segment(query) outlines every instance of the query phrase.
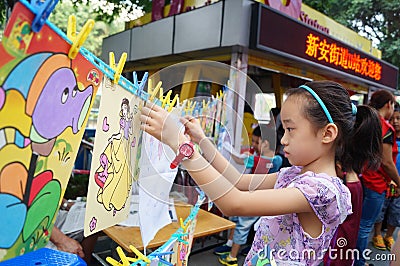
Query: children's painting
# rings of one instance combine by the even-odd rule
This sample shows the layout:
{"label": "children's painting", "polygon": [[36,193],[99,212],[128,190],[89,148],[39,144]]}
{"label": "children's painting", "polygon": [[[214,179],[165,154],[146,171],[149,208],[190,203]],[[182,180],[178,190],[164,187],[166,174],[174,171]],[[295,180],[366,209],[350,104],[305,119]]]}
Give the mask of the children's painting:
{"label": "children's painting", "polygon": [[147,133],[143,133],[142,152],[140,162],[141,168],[139,178],[139,218],[143,245],[146,246],[154,237],[159,229],[172,222],[169,212],[169,203],[170,205],[169,194],[178,170],[170,168],[170,164],[175,155],[172,149]]}
{"label": "children's painting", "polygon": [[93,100],[103,74],[80,54],[74,59],[67,57],[71,46],[54,29],[50,24],[45,24],[39,32],[33,32],[31,26],[35,15],[19,2],[15,6],[4,33],[0,47],[0,261],[18,256],[45,246],[49,240],[58,209],[66,188],[83,134]]}
{"label": "children's painting", "polygon": [[85,220],[84,232],[85,236],[95,233],[127,219],[130,208],[130,200],[133,183],[137,181],[139,173],[139,165],[141,137],[140,124],[139,118],[141,113],[139,111],[144,101],[119,85],[115,85],[109,78],[104,78],[102,84],[102,94],[99,111],[89,182]]}
{"label": "children's painting", "polygon": [[173,249],[174,253],[171,257],[171,263],[175,266],[186,266],[188,265],[188,261],[192,246],[195,229],[197,222],[197,214],[189,221],[186,232],[182,234],[179,239],[175,243],[175,245]]}

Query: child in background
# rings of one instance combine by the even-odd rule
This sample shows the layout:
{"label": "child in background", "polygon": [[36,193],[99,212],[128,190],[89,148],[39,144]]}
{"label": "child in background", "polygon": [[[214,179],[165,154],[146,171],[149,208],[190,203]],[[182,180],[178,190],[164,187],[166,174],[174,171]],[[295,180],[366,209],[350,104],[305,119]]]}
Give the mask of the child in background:
{"label": "child in background", "polygon": [[[275,154],[276,141],[275,140],[273,129],[272,129],[264,125],[262,132],[263,132],[260,141],[258,150],[260,151],[258,156],[251,155],[244,159],[243,162],[247,168],[252,168],[251,174],[260,174],[273,173],[277,172],[280,168],[282,164],[282,158]],[[240,162],[235,160],[238,164]],[[240,158],[236,158],[240,160]]]}
{"label": "child in background", "polygon": [[[159,106],[149,104],[141,109],[141,129],[167,144],[175,151],[189,140],[199,143],[203,156],[194,149],[182,163],[195,181],[225,215],[252,216],[269,216],[262,218],[251,249],[245,260],[245,265],[254,265],[265,262],[268,258],[277,262],[292,265],[319,265],[338,227],[351,212],[350,191],[336,175],[335,158],[345,167],[350,163],[343,161],[351,156],[353,165],[362,165],[379,160],[379,145],[361,145],[352,150],[352,142],[370,143],[375,139],[369,129],[371,121],[376,121],[376,114],[367,106],[359,106],[362,112],[358,112],[352,105],[348,92],[339,84],[327,81],[318,81],[308,83],[287,92],[288,96],[282,106],[281,117],[285,132],[281,142],[284,147],[285,155],[293,166],[281,169],[278,173],[264,175],[256,174],[243,175],[237,172],[217,150],[211,141],[207,139],[195,119],[187,116],[181,120],[189,137],[185,135],[169,114]],[[364,121],[369,121],[367,126]]]}
{"label": "child in background", "polygon": [[232,153],[231,156],[236,163],[240,164],[245,165],[246,169],[251,169],[251,174],[260,174],[273,173],[277,172],[280,168],[282,164],[282,158],[275,154],[276,141],[275,140],[275,131],[267,126],[262,126],[262,131],[259,125],[254,130],[252,134],[252,142],[254,153],[244,153],[249,156],[245,158],[236,156]]}

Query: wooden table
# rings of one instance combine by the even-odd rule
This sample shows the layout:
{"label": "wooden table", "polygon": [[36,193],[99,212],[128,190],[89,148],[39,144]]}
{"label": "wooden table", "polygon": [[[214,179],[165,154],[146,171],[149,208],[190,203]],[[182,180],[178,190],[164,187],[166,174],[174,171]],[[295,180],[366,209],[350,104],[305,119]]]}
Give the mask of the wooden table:
{"label": "wooden table", "polygon": [[[195,238],[212,235],[226,230],[235,228],[235,223],[207,211],[200,209],[198,213],[197,222],[194,235]],[[144,250],[139,227],[125,227],[116,225],[102,231],[126,251],[130,253],[131,251],[128,245],[132,245],[139,250]],[[153,240],[148,244],[147,248],[155,248],[164,244],[180,226],[178,222],[174,222],[160,229]],[[186,219],[190,212],[192,206],[190,205],[175,204],[176,213],[178,218]]]}

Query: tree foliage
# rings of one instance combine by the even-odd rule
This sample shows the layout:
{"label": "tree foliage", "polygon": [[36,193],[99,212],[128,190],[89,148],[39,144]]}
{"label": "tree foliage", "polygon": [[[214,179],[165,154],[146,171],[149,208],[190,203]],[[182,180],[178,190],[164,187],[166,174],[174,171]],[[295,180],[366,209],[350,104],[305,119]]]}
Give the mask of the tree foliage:
{"label": "tree foliage", "polygon": [[[70,15],[75,15],[77,22],[77,31],[79,32],[88,19],[92,19],[94,18],[89,6],[80,4],[74,4],[70,1],[65,0],[59,3],[53,11],[48,20],[66,33],[67,31],[67,25],[68,19]],[[124,28],[123,23],[113,22],[107,23],[101,20],[97,17],[95,17],[95,25],[84,44],[85,48],[86,48],[97,56],[100,56],[101,52],[102,39],[110,35],[123,30]]]}
{"label": "tree foliage", "polygon": [[398,67],[400,67],[400,38],[400,0],[345,0],[303,0],[304,3],[334,19],[340,23],[360,33],[370,39],[374,40],[377,46],[382,52],[382,59]]}
{"label": "tree foliage", "polygon": [[[123,18],[127,21],[137,18],[138,14],[138,10],[145,12],[151,11],[151,0],[122,0],[124,1],[116,0],[60,0],[57,6],[61,5],[65,2],[72,2],[74,10],[77,12],[81,5],[85,5],[89,7],[92,15],[95,20],[99,21],[103,21],[106,23],[110,23],[116,19]],[[7,14],[18,0],[0,0],[0,26],[3,25],[3,27],[7,19]],[[28,2],[31,0],[27,0]]]}
{"label": "tree foliage", "polygon": [[[137,5],[129,1],[116,1],[94,0],[60,0],[51,14],[49,18],[50,21],[64,32],[66,33],[67,29],[67,23],[69,15],[75,15],[77,22],[77,31],[79,31],[88,19],[95,19],[95,25],[84,45],[89,51],[93,52],[96,56],[100,56],[101,52],[102,39],[117,32],[124,30],[124,22],[135,19],[143,14],[142,9],[137,7]],[[10,9],[12,8],[16,1],[17,0],[8,0],[7,4]],[[0,33],[4,28],[4,24],[0,24]],[[3,21],[5,18],[6,12],[4,9],[3,16]],[[4,7],[6,2],[0,0],[0,1]]]}

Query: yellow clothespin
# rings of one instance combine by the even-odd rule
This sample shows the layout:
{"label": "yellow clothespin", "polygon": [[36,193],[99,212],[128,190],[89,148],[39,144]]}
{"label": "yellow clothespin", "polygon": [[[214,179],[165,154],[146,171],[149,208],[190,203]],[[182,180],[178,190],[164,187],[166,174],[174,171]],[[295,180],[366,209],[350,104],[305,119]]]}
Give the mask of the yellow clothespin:
{"label": "yellow clothespin", "polygon": [[196,105],[196,102],[194,101],[190,109],[190,112],[193,113],[193,111]]}
{"label": "yellow clothespin", "polygon": [[132,251],[133,252],[137,255],[139,261],[140,260],[141,260],[147,263],[148,263],[152,262],[144,255],[132,245],[129,245],[129,247]]}
{"label": "yellow clothespin", "polygon": [[161,103],[162,103],[164,94],[164,90],[163,87],[159,87],[161,88],[158,90],[158,100],[159,98]]}
{"label": "yellow clothespin", "polygon": [[163,96],[164,92],[162,87],[160,87],[159,92],[159,99],[162,103],[163,99]]}
{"label": "yellow clothespin", "polygon": [[208,109],[210,103],[209,100],[206,104],[205,99],[203,99],[203,109],[204,111]]}
{"label": "yellow clothespin", "polygon": [[149,95],[151,95],[153,90],[152,83],[152,79],[148,79],[148,90],[147,91]]}
{"label": "yellow clothespin", "polygon": [[165,107],[167,104],[168,103],[170,102],[170,97],[172,93],[172,90],[169,90],[167,94],[162,101],[162,108],[166,108]]}
{"label": "yellow clothespin", "polygon": [[123,251],[121,247],[118,246],[116,249],[117,252],[120,257],[120,258],[122,262],[122,266],[130,266],[129,260],[128,259]]}
{"label": "yellow clothespin", "polygon": [[79,52],[80,47],[81,47],[87,38],[95,23],[93,19],[89,19],[85,24],[82,29],[77,36],[76,31],[76,17],[73,15],[71,15],[68,20],[67,31],[67,36],[72,42],[72,46],[71,46],[69,51],[68,56],[70,59],[75,59],[75,58]]}
{"label": "yellow clothespin", "polygon": [[178,97],[179,98],[178,94],[176,94],[173,99],[169,105],[168,112],[171,112],[174,106],[178,101]]}
{"label": "yellow clothespin", "polygon": [[186,105],[184,109],[186,114],[188,114],[188,113],[190,110],[192,102],[191,100],[185,100],[186,102],[185,103]]}
{"label": "yellow clothespin", "polygon": [[182,218],[180,218],[180,225],[183,230],[184,233],[188,232],[187,231],[187,229],[190,223],[188,222],[189,223],[185,226]]}
{"label": "yellow clothespin", "polygon": [[115,84],[119,84],[118,83],[127,58],[127,54],[126,52],[122,53],[120,60],[118,63],[118,65],[116,65],[115,61],[115,57],[113,52],[111,52],[110,51],[109,56],[110,67],[115,71],[113,83]]}
{"label": "yellow clothespin", "polygon": [[180,106],[181,111],[185,113],[186,116],[187,101],[187,99],[186,99],[184,100],[183,100]]}
{"label": "yellow clothespin", "polygon": [[156,95],[159,91],[161,89],[162,83],[163,82],[159,81],[156,86],[154,90],[152,90],[151,95],[149,99],[149,101],[153,101]]}
{"label": "yellow clothespin", "polygon": [[107,257],[106,260],[108,262],[112,265],[115,266],[130,266],[130,263],[138,261],[138,259],[136,258],[127,257],[121,248],[122,247],[117,247],[116,250],[121,260],[121,262],[119,262],[114,259],[110,257]]}
{"label": "yellow clothespin", "polygon": [[106,257],[106,261],[112,265],[113,266],[124,266],[122,265],[124,264],[120,263],[114,259],[110,257]]}
{"label": "yellow clothespin", "polygon": [[74,40],[76,36],[76,17],[74,15],[70,15],[68,19],[67,30],[67,36],[70,40]]}

